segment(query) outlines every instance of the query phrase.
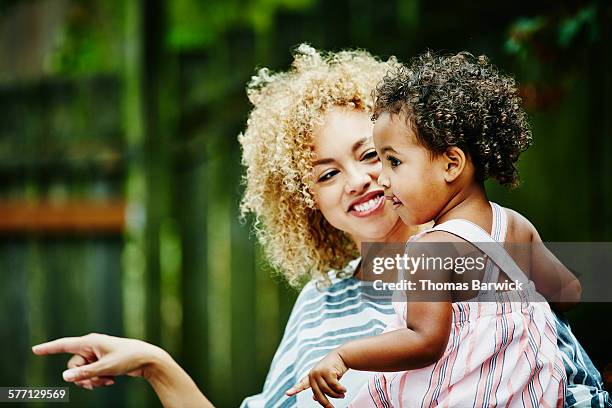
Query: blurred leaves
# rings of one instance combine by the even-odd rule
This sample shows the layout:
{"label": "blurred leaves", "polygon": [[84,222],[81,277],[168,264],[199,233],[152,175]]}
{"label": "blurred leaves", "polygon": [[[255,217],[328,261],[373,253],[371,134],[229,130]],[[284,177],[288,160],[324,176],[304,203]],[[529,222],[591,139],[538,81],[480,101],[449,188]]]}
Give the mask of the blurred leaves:
{"label": "blurred leaves", "polygon": [[530,18],[520,18],[511,26],[509,37],[506,42],[505,47],[506,51],[512,54],[523,54],[529,51],[528,45],[534,36],[538,35],[548,22],[546,18],[542,16],[537,16]]}
{"label": "blurred leaves", "polygon": [[582,75],[590,53],[598,53],[597,49],[603,41],[602,24],[610,24],[610,11],[603,2],[593,0],[585,4],[581,3],[571,6],[565,4],[556,9],[548,11],[544,14],[518,18],[510,26],[503,49],[518,60],[521,71],[521,95],[526,106],[532,110],[546,110],[560,103],[578,76]]}
{"label": "blurred leaves", "polygon": [[72,0],[69,4],[68,10],[63,24],[57,32],[56,45],[51,53],[47,57],[46,65],[51,74],[56,74],[66,76],[90,75],[102,72],[117,72],[121,67],[123,51],[122,49],[123,35],[122,29],[123,3],[117,0],[96,1]]}
{"label": "blurred leaves", "polygon": [[601,8],[597,3],[593,2],[572,12],[518,18],[511,26],[505,45],[505,49],[510,55],[515,55],[524,60],[535,56],[539,62],[549,61],[556,58],[565,51],[575,51],[587,45],[593,44],[598,38]]}
{"label": "blurred leaves", "polygon": [[249,27],[258,32],[266,31],[271,27],[275,15],[280,9],[291,10],[304,10],[312,6],[317,0],[229,0],[222,2],[211,1],[207,2],[200,2],[192,0],[176,0],[168,2],[169,10],[169,31],[167,40],[170,47],[179,50],[206,47],[217,41],[232,28],[239,26]]}
{"label": "blurred leaves", "polygon": [[597,10],[597,6],[593,4],[582,9],[574,16],[561,21],[559,25],[558,43],[561,47],[566,48],[572,44],[572,43],[584,29],[587,33],[589,42],[593,42],[597,34],[596,16]]}

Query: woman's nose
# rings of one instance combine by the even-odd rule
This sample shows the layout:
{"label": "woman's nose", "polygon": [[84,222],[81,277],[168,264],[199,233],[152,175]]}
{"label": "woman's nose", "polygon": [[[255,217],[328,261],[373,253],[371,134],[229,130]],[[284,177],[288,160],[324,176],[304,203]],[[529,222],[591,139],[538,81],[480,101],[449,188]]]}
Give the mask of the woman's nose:
{"label": "woman's nose", "polygon": [[345,190],[347,194],[351,194],[360,193],[366,190],[370,187],[372,180],[369,174],[365,171],[360,171],[356,169],[349,173],[346,185],[345,186]]}

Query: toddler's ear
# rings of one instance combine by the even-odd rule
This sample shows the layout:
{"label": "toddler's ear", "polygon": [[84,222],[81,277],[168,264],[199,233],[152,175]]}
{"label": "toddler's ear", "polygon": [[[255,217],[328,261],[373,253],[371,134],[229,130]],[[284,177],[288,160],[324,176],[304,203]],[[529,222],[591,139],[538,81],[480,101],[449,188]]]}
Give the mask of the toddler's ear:
{"label": "toddler's ear", "polygon": [[450,146],[442,155],[442,160],[444,167],[444,177],[446,182],[450,183],[456,180],[462,173],[466,165],[466,155],[461,148],[454,146]]}

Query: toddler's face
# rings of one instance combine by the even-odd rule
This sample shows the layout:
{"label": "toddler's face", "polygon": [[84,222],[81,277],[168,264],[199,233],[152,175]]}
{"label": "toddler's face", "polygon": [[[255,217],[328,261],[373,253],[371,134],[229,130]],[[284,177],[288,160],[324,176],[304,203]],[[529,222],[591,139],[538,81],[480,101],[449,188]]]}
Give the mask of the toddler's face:
{"label": "toddler's face", "polygon": [[394,209],[405,223],[411,225],[418,225],[431,221],[437,216],[444,206],[444,200],[447,193],[444,176],[444,165],[441,159],[430,154],[427,149],[418,143],[415,133],[406,123],[402,115],[384,113],[377,120],[374,127],[374,143],[383,166],[378,182],[385,188],[385,195],[392,204]]}

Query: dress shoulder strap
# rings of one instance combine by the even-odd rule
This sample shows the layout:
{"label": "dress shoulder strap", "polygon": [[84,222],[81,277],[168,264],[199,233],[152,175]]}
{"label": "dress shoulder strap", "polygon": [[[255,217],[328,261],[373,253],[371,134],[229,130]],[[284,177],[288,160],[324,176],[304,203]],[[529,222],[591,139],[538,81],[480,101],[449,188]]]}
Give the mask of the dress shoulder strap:
{"label": "dress shoulder strap", "polygon": [[493,215],[492,230],[491,235],[495,241],[502,243],[505,242],[508,226],[508,218],[505,210],[500,206],[494,202],[490,202],[492,209]]}
{"label": "dress shoulder strap", "polygon": [[510,256],[500,243],[495,240],[485,231],[477,225],[467,220],[461,219],[452,219],[432,228],[427,232],[438,231],[443,231],[457,236],[471,243],[484,253],[494,263],[513,281],[520,282],[527,284],[529,281],[525,275]]}

